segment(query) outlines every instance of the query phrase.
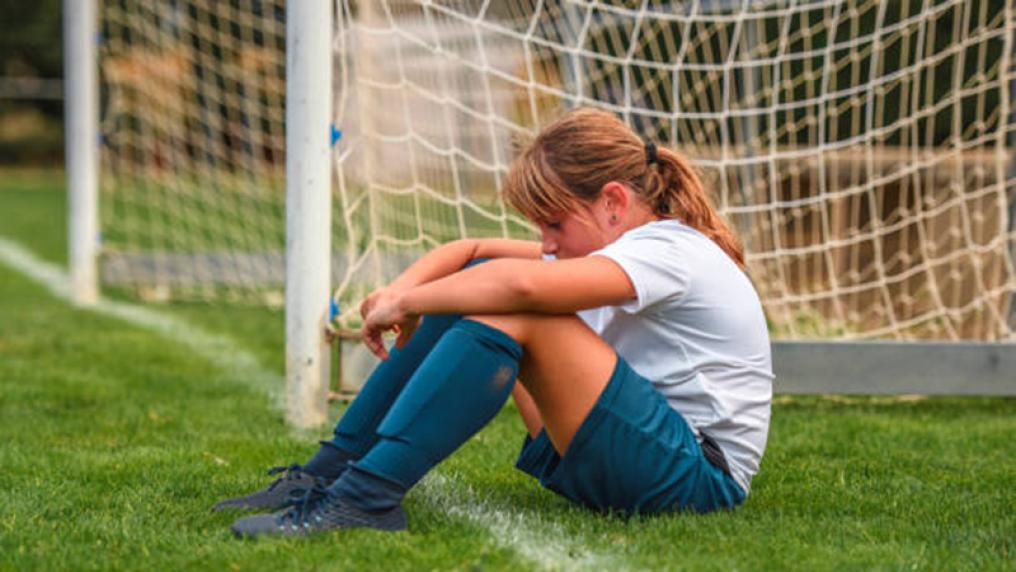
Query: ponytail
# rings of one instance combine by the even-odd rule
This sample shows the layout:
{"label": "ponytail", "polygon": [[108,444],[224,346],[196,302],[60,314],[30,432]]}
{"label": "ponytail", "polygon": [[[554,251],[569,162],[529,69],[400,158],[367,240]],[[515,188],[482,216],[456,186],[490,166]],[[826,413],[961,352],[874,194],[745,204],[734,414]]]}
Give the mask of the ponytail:
{"label": "ponytail", "polygon": [[712,240],[740,266],[744,266],[743,250],[736,236],[712,204],[696,171],[682,155],[667,148],[655,147],[655,162],[648,165],[647,173],[643,176],[642,189],[644,198],[658,216],[669,219],[675,218],[700,232]]}

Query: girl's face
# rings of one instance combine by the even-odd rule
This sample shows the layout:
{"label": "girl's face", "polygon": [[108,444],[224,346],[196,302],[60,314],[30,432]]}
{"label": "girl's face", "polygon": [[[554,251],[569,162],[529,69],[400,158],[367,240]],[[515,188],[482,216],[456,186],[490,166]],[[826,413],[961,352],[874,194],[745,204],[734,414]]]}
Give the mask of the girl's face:
{"label": "girl's face", "polygon": [[587,213],[565,212],[554,218],[538,222],[541,234],[541,246],[544,254],[554,255],[558,259],[574,258],[584,256],[607,245],[610,241],[607,233],[593,208]]}
{"label": "girl's face", "polygon": [[581,257],[600,249],[617,239],[625,232],[659,218],[653,212],[634,196],[632,191],[620,183],[610,182],[603,189],[598,198],[589,203],[582,203],[575,209],[563,212],[558,216],[544,221],[536,221],[541,231],[543,253],[554,255],[558,259]]}

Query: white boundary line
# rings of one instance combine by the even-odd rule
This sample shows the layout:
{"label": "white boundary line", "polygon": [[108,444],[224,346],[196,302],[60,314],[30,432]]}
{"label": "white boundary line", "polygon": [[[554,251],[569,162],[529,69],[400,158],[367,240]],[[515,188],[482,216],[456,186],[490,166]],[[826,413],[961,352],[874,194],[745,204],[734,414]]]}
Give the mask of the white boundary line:
{"label": "white boundary line", "polygon": [[463,482],[453,473],[439,471],[428,474],[418,487],[427,504],[454,517],[461,518],[486,529],[497,543],[512,550],[541,569],[552,570],[624,570],[630,568],[613,555],[592,550],[587,544],[563,531],[560,526],[545,520],[536,514],[507,507],[499,507],[477,495],[469,485]]}
{"label": "white boundary line", "polygon": [[[610,555],[597,553],[553,524],[545,522],[534,514],[492,506],[453,475],[437,472],[429,475],[421,484],[419,491],[428,505],[455,518],[461,518],[486,529],[493,541],[511,550],[540,568],[557,570],[592,569],[624,569],[623,563],[616,563]],[[228,378],[241,380],[268,395],[273,405],[281,414],[283,377],[262,367],[255,356],[244,350],[227,337],[206,332],[178,318],[130,303],[101,299],[96,306],[83,309],[118,318],[130,324],[147,329],[184,346],[222,370]],[[0,261],[45,287],[54,297],[70,303],[70,282],[67,273],[56,265],[43,260],[16,242],[0,236]]]}
{"label": "white boundary line", "polygon": [[[243,380],[244,384],[252,386],[268,395],[273,406],[281,410],[283,377],[262,367],[256,357],[240,348],[229,338],[207,332],[178,318],[130,303],[101,299],[95,306],[79,306],[83,309],[119,318],[126,322],[152,331],[183,345],[224,372],[228,377]],[[18,243],[0,236],[0,260],[43,286],[54,296],[66,302],[71,302],[69,275],[56,265],[41,259]]]}

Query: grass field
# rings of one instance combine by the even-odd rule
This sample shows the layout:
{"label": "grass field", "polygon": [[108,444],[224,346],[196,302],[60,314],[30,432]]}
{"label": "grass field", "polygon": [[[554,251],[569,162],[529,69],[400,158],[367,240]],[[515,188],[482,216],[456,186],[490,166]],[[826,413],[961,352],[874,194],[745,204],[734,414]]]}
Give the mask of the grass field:
{"label": "grass field", "polygon": [[[728,514],[680,514],[633,520],[600,516],[569,505],[511,468],[523,427],[510,407],[407,497],[410,531],[398,535],[354,530],[303,540],[237,541],[227,529],[234,516],[208,511],[215,501],[264,484],[266,468],[308,458],[328,429],[303,435],[286,428],[266,383],[282,381],[282,316],[268,311],[173,304],[143,310],[129,301],[109,301],[94,312],[76,308],[0,259],[0,570],[121,569],[297,570],[316,569],[775,569],[830,570],[857,569],[1014,570],[1016,558],[1016,400],[967,398],[776,398],[768,451],[746,506]],[[64,265],[64,199],[60,172],[0,172],[0,238],[22,245],[41,261]]]}

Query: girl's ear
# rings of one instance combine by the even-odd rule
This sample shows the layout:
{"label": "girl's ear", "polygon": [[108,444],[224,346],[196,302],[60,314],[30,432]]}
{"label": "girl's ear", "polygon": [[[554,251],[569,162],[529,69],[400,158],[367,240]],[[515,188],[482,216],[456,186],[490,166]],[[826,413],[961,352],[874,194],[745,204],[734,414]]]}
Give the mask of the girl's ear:
{"label": "girl's ear", "polygon": [[603,186],[601,190],[600,199],[603,203],[604,208],[611,213],[623,214],[628,207],[631,199],[629,191],[622,183],[614,181],[610,181]]}

